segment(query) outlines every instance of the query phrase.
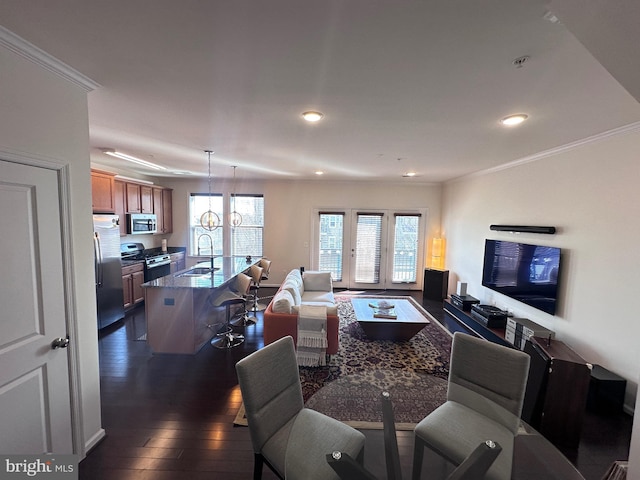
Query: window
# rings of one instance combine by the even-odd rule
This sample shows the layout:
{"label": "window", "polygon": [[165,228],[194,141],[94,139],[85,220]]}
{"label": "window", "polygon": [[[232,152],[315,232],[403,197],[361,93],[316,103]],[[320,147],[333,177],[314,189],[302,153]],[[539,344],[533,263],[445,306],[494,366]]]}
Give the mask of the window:
{"label": "window", "polygon": [[248,255],[259,257],[263,255],[264,206],[264,197],[261,195],[241,195],[239,194],[231,197],[231,206],[230,211],[236,210],[242,217],[242,223],[236,227],[230,227],[231,249],[231,255]]}
{"label": "window", "polygon": [[[223,255],[223,227],[225,223],[223,215],[223,198],[221,194],[212,194],[210,198],[208,194],[198,194],[192,193],[190,199],[190,204],[189,208],[190,214],[189,218],[190,236],[190,254],[196,256],[210,256],[214,255],[219,256]],[[221,223],[220,227],[212,231],[202,228],[200,221],[202,215],[210,209],[218,215]]]}
{"label": "window", "polygon": [[337,282],[342,281],[343,240],[344,220],[344,213],[320,212],[319,231],[319,271],[331,272],[332,279]]}
{"label": "window", "polygon": [[[192,193],[190,199],[190,218],[189,222],[190,230],[190,255],[197,256],[227,256],[236,255],[243,256],[248,255],[259,257],[263,256],[264,199],[263,195],[246,195],[224,196],[220,194],[211,194],[211,201],[208,194]],[[220,226],[211,232],[201,227],[200,222],[201,215],[209,210],[211,204],[211,211],[217,214],[220,220]],[[227,215],[235,209],[242,217],[242,222],[240,226],[234,227],[228,222]],[[225,197],[228,201],[225,209]]]}

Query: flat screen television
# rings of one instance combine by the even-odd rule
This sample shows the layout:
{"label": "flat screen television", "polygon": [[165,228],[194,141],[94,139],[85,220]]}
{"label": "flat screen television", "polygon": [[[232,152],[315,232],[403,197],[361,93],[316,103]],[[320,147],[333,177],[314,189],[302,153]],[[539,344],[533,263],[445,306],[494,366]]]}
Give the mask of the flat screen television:
{"label": "flat screen television", "polygon": [[486,239],[485,246],[482,285],[490,289],[522,302],[552,315],[556,314],[556,309],[558,297],[558,283],[560,267],[561,249],[554,247],[526,244],[507,241]]}

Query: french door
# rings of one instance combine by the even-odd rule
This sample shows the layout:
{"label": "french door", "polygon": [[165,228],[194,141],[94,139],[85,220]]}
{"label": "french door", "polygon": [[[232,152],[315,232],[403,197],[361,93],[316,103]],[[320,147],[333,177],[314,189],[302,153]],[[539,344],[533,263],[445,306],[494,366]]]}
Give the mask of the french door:
{"label": "french door", "polygon": [[419,273],[424,265],[424,236],[426,211],[405,212],[386,210],[346,210],[324,211],[318,209],[315,232],[314,257],[312,264],[314,269],[331,272],[335,286],[353,289],[421,289]]}

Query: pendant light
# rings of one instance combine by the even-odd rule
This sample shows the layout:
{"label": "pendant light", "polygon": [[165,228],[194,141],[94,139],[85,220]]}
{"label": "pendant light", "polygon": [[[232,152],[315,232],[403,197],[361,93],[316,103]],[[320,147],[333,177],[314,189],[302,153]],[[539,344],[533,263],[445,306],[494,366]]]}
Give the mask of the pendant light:
{"label": "pendant light", "polygon": [[234,227],[240,226],[242,223],[242,216],[235,210],[236,188],[236,170],[237,166],[233,166],[233,187],[232,200],[233,204],[232,205],[233,209],[229,216],[229,224]]}
{"label": "pendant light", "polygon": [[212,211],[211,198],[211,155],[213,152],[209,150],[204,150],[208,155],[208,211],[202,214],[200,220],[200,224],[203,229],[210,231],[217,229],[220,225],[220,218],[216,213]]}

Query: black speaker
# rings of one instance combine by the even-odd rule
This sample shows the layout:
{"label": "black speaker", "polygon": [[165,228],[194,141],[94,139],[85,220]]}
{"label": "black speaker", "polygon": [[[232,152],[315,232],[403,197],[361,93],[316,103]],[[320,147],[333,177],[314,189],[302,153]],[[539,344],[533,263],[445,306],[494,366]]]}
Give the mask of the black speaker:
{"label": "black speaker", "polygon": [[495,231],[519,232],[524,233],[554,234],[556,233],[556,227],[552,226],[528,226],[506,225],[490,225],[490,230]]}
{"label": "black speaker", "polygon": [[448,288],[448,284],[449,270],[439,270],[426,268],[424,274],[423,294],[423,298],[433,300],[442,300],[447,298]]}

